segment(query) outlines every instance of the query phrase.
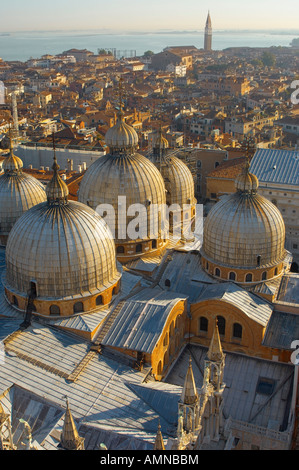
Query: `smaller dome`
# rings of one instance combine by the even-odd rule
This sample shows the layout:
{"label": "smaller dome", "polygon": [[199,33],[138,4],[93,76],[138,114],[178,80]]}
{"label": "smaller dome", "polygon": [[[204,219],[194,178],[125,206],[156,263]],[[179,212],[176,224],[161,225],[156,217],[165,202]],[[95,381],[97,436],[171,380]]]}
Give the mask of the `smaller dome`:
{"label": "smaller dome", "polygon": [[107,132],[105,136],[105,141],[106,145],[110,148],[110,153],[118,152],[124,150],[135,150],[138,145],[138,137],[137,133],[134,128],[126,123],[123,118],[123,114],[119,112],[118,120],[116,124],[111,128]]}
{"label": "smaller dome", "polygon": [[23,163],[21,159],[13,154],[12,145],[10,143],[10,155],[4,160],[3,165],[4,172],[0,177],[0,244],[6,246],[7,238],[13,226],[19,217],[30,208],[46,200],[46,196],[44,186],[38,180],[31,176],[23,173]]}
{"label": "smaller dome", "polygon": [[62,202],[67,203],[67,199],[69,194],[69,191],[67,186],[61,178],[58,172],[60,167],[57,163],[56,157],[54,154],[54,162],[52,168],[54,173],[51,181],[47,184],[46,191],[48,202],[53,204],[58,203],[58,204]]}
{"label": "smaller dome", "polygon": [[166,199],[168,204],[178,204],[182,209],[185,204],[195,204],[196,200],[194,194],[194,182],[192,174],[187,165],[179,158],[171,154],[170,156],[165,158],[164,163],[161,165],[160,170],[164,180],[167,192]]}

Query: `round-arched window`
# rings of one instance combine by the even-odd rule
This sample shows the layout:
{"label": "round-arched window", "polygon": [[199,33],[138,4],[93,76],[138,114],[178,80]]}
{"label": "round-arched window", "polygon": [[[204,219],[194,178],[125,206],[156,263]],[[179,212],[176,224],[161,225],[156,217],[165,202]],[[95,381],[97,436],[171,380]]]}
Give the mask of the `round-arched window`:
{"label": "round-arched window", "polygon": [[80,313],[84,311],[83,304],[82,302],[77,302],[76,304],[75,302],[73,309],[74,313]]}
{"label": "round-arched window", "polygon": [[233,336],[234,338],[238,338],[241,339],[242,337],[242,326],[238,323],[234,323],[233,326]]}
{"label": "round-arched window", "polygon": [[217,320],[218,330],[220,335],[225,335],[225,326],[226,322],[224,317],[222,316],[217,316]]}
{"label": "round-arched window", "polygon": [[55,305],[51,305],[50,308],[50,315],[60,315],[60,310],[59,306]]}

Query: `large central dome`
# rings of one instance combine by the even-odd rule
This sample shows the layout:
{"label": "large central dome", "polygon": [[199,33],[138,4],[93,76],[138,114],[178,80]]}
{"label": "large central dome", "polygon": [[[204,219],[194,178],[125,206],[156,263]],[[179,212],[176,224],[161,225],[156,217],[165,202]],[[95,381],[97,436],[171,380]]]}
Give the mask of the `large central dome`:
{"label": "large central dome", "polygon": [[[110,150],[109,154],[99,158],[89,167],[81,181],[77,200],[99,211],[101,207],[112,207],[115,215],[112,221],[110,217],[106,218],[108,224],[115,235],[115,241],[117,249],[118,259],[123,262],[147,253],[160,250],[166,245],[164,234],[163,215],[157,211],[151,211],[152,207],[165,206],[166,202],[165,187],[162,176],[154,164],[144,156],[137,153],[138,136],[135,130],[124,122],[122,113],[119,113],[118,120],[115,126],[108,131],[105,138]],[[134,217],[138,218],[134,208],[138,211],[138,206],[144,208],[141,226],[147,227],[138,233],[134,233],[134,239],[128,231],[129,224],[134,224]]]}
{"label": "large central dome", "polygon": [[257,193],[259,180],[246,169],[235,181],[237,192],[229,196],[224,196],[213,208],[209,213],[205,221],[202,254],[202,262],[204,267],[208,272],[221,278],[235,280],[241,282],[253,282],[268,279],[279,274],[283,268],[283,263],[286,257],[285,242],[285,226],[281,213],[274,204]]}
{"label": "large central dome", "polygon": [[75,201],[68,201],[68,188],[57,173],[59,167],[55,161],[53,166],[54,174],[46,189],[47,197],[47,202],[39,204],[29,210],[18,219],[9,236],[6,251],[6,275],[5,286],[7,296],[11,302],[22,308],[29,291],[33,285],[36,292],[35,306],[38,313],[45,314],[58,313],[66,315],[82,311],[89,311],[97,305],[107,303],[111,298],[113,291],[117,286],[121,276],[117,269],[114,243],[110,230],[99,215],[87,206]]}

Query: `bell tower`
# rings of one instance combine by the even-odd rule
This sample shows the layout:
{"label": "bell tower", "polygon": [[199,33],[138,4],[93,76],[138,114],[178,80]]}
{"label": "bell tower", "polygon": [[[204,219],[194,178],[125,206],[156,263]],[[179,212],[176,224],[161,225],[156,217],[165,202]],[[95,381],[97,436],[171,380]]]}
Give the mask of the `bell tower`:
{"label": "bell tower", "polygon": [[208,14],[205,27],[204,40],[204,50],[207,51],[211,51],[212,49],[212,25],[209,11]]}

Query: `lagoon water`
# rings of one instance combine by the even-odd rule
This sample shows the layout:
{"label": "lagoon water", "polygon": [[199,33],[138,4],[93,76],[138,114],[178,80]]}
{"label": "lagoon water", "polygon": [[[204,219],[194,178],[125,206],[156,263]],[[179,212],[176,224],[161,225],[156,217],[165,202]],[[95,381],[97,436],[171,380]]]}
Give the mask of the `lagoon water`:
{"label": "lagoon water", "polygon": [[[0,33],[0,57],[4,60],[14,60],[27,61],[30,57],[39,58],[44,54],[58,54],[72,48],[87,49],[94,53],[103,48],[114,48],[120,51],[128,51],[126,56],[130,56],[132,51],[136,51],[136,55],[142,55],[146,50],[151,50],[155,53],[162,51],[166,46],[192,45],[198,48],[203,48],[204,31],[182,32],[136,33],[110,34],[93,31],[44,31],[42,32],[24,32]],[[243,46],[256,47],[289,46],[292,39],[299,36],[299,31],[264,32],[244,31],[213,31],[213,50],[222,50],[229,47]]]}

